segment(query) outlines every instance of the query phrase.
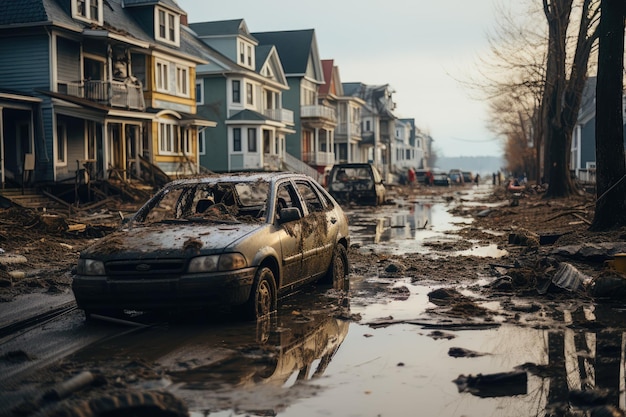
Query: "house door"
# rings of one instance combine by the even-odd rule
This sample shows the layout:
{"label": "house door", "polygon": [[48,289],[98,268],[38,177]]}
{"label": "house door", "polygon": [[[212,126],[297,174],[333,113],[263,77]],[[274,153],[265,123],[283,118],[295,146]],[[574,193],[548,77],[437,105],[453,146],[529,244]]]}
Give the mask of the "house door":
{"label": "house door", "polygon": [[124,143],[122,137],[123,132],[121,123],[109,123],[107,131],[107,155],[109,175],[110,178],[126,179],[126,166],[123,145]]}
{"label": "house door", "polygon": [[141,173],[141,166],[139,157],[142,153],[141,146],[142,146],[140,125],[127,124],[125,127],[125,134],[127,170],[129,177],[135,177],[139,178]]}
{"label": "house door", "polygon": [[[1,131],[0,136],[2,142],[0,149],[2,184],[8,179],[20,185],[30,179],[23,175],[25,174],[25,167],[29,175],[32,173],[34,160],[34,152],[32,123],[32,112],[27,110],[4,108],[0,108],[0,127]],[[28,166],[24,165],[28,162]]]}

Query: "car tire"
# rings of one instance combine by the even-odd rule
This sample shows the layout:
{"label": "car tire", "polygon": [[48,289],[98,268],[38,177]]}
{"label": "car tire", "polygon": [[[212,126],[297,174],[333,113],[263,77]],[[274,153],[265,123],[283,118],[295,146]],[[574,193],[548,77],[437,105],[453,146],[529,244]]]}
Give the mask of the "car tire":
{"label": "car tire", "polygon": [[321,281],[322,284],[332,285],[334,289],[347,291],[349,288],[349,264],[346,247],[341,244],[337,244],[334,250],[329,268],[325,276]]}
{"label": "car tire", "polygon": [[277,293],[274,275],[271,269],[267,267],[260,267],[256,274],[252,288],[248,301],[243,305],[242,312],[244,319],[251,320],[256,320],[269,314],[275,311],[277,307]]}

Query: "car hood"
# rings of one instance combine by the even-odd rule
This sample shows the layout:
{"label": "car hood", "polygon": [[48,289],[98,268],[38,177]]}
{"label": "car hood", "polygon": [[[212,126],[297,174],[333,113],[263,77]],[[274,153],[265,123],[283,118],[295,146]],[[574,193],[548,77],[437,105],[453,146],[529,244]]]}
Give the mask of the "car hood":
{"label": "car hood", "polygon": [[142,225],[114,232],[83,251],[81,257],[110,258],[127,257],[132,254],[141,257],[166,256],[179,256],[216,253],[222,252],[246,236],[270,225],[264,223],[216,224],[207,224],[190,223],[186,224],[164,224]]}

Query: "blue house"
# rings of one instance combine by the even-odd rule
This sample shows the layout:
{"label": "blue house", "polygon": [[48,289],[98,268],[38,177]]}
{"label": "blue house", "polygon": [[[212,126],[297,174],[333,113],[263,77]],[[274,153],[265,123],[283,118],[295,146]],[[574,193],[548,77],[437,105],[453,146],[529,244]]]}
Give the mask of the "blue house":
{"label": "blue house", "polygon": [[196,49],[197,41],[185,25],[186,15],[173,0],[0,0],[0,139],[2,155],[0,169],[3,186],[30,184],[59,184],[77,181],[107,179],[113,176],[126,180],[145,178],[154,167],[169,175],[188,175],[198,171],[197,130],[216,124],[196,116],[195,79],[196,66],[205,62]]}

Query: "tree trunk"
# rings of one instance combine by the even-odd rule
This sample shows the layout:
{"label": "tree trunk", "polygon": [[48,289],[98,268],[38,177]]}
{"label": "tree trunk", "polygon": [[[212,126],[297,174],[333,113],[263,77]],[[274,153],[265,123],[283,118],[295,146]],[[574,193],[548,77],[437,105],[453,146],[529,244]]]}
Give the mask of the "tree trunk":
{"label": "tree trunk", "polygon": [[596,96],[596,167],[597,177],[596,181],[597,195],[595,216],[590,229],[596,231],[608,230],[621,227],[626,225],[626,169],[624,145],[624,131],[622,111],[624,43],[626,10],[625,0],[602,0],[601,6],[602,10],[600,26],[598,69]]}
{"label": "tree trunk", "polygon": [[594,23],[594,18],[597,13],[597,8],[593,0],[584,0],[576,40],[576,46],[569,76],[566,78],[566,39],[572,5],[572,0],[544,0],[544,8],[549,26],[549,45],[547,69],[546,91],[551,95],[546,99],[544,112],[546,131],[546,155],[544,171],[548,177],[549,186],[545,198],[567,197],[576,192],[570,173],[570,161],[572,134],[576,124],[582,98],[582,93],[587,77],[587,68],[592,46],[597,36],[597,28]]}

